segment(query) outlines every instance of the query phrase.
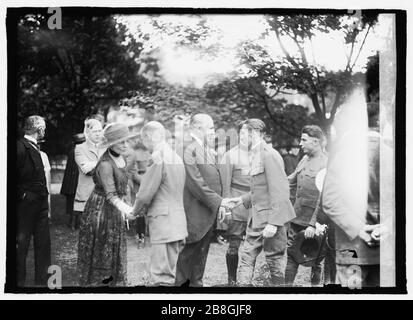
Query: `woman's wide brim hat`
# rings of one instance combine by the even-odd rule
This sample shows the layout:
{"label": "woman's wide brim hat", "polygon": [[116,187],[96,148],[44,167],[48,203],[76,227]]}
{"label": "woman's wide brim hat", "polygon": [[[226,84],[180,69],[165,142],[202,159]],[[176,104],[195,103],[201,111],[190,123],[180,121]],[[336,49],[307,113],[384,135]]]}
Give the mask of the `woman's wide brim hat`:
{"label": "woman's wide brim hat", "polygon": [[319,262],[323,259],[326,253],[325,240],[323,242],[325,235],[316,235],[312,238],[305,238],[305,229],[296,234],[292,247],[289,250],[292,257],[296,262],[304,266],[309,267],[315,266]]}
{"label": "woman's wide brim hat", "polygon": [[114,124],[110,124],[104,129],[103,136],[103,141],[98,145],[102,148],[107,148],[116,144],[136,137],[139,136],[139,132],[130,132],[129,128],[127,125],[120,123],[112,123]]}

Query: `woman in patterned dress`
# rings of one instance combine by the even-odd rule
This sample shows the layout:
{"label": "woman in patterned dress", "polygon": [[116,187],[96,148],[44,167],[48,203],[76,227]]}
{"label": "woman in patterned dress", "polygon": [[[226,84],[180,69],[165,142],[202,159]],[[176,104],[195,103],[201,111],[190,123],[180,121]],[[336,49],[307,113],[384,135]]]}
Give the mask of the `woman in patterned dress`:
{"label": "woman in patterned dress", "polygon": [[114,123],[105,128],[104,135],[105,140],[104,146],[109,148],[99,159],[93,177],[95,187],[87,202],[81,218],[81,224],[79,233],[78,258],[79,286],[126,286],[126,265],[127,261],[126,250],[126,222],[135,218],[131,213],[133,208],[130,203],[125,202],[129,187],[127,182],[131,179],[135,181],[133,166],[126,163],[125,156],[129,152],[128,140],[132,137],[127,126],[119,123]]}

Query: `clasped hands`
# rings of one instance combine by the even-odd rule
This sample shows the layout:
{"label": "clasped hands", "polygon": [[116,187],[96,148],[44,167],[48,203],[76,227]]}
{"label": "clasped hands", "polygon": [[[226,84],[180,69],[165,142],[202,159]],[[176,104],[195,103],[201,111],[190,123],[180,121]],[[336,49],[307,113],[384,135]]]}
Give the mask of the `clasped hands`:
{"label": "clasped hands", "polygon": [[218,221],[221,223],[225,220],[226,216],[230,215],[232,210],[237,207],[243,204],[243,200],[239,197],[235,197],[237,198],[225,198],[223,199],[219,208],[218,215]]}

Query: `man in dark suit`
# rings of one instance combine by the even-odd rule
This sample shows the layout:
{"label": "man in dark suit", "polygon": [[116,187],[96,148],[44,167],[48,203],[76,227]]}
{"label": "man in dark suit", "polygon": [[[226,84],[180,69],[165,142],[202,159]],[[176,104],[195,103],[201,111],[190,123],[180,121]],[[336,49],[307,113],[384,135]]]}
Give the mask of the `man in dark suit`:
{"label": "man in dark suit", "polygon": [[43,139],[45,133],[46,125],[44,119],[39,116],[31,116],[27,118],[25,125],[25,136],[17,142],[17,181],[18,187],[17,220],[17,286],[24,286],[26,277],[26,259],[32,235],[34,239],[35,273],[35,284],[39,286],[46,286],[48,277],[48,268],[51,263],[49,223],[48,222],[48,193],[44,168],[42,161],[40,152],[37,141]]}
{"label": "man in dark suit", "polygon": [[193,141],[185,148],[184,155],[184,161],[186,172],[186,179],[184,193],[184,205],[187,222],[188,236],[186,240],[186,245],[179,255],[177,265],[176,286],[186,285],[199,287],[203,285],[203,276],[210,244],[216,224],[218,214],[218,220],[223,220],[225,213],[225,207],[226,201],[223,201],[222,194],[222,183],[216,155],[214,148],[215,138],[215,133],[213,120],[209,115],[203,114],[197,114],[191,118],[190,127]]}
{"label": "man in dark suit", "polygon": [[359,104],[349,104],[342,106],[336,117],[334,124],[337,134],[337,138],[334,143],[326,173],[322,194],[323,211],[337,226],[335,231],[337,278],[338,283],[345,287],[374,287],[380,285],[380,151],[380,135],[378,131],[378,109],[374,112],[369,109],[369,131],[366,132],[367,120]]}

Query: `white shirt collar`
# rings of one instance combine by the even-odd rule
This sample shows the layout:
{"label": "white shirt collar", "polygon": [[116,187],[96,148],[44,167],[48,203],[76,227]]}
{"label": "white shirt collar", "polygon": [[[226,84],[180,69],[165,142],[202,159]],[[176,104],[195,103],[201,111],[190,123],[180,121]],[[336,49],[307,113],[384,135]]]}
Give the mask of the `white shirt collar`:
{"label": "white shirt collar", "polygon": [[24,135],[24,138],[32,142],[37,145],[37,140],[31,136],[27,135]]}
{"label": "white shirt collar", "polygon": [[90,146],[96,149],[99,149],[99,143],[95,144],[90,140],[88,139],[86,139],[86,143]]}

